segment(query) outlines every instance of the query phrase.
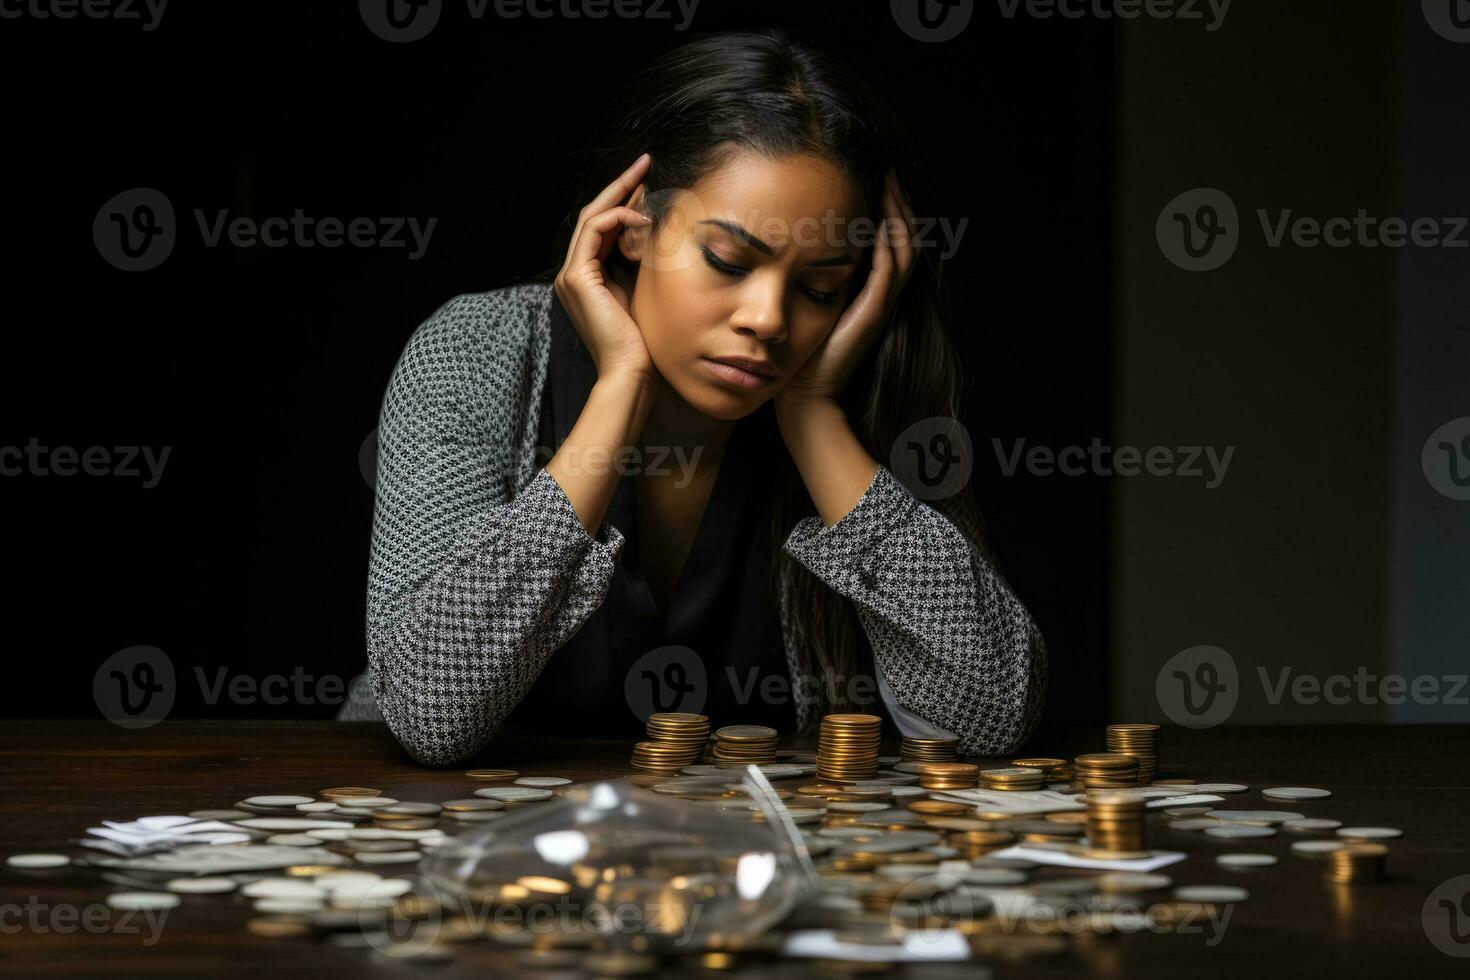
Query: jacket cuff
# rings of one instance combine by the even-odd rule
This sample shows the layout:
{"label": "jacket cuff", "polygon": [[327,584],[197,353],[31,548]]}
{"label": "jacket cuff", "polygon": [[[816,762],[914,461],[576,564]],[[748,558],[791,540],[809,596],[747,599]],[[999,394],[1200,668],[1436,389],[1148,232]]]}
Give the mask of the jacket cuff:
{"label": "jacket cuff", "polygon": [[853,508],[840,520],[830,527],[824,527],[820,518],[815,516],[804,517],[794,526],[783,547],[785,552],[834,588],[857,584],[871,589],[874,574],[870,567],[870,558],[887,535],[903,526],[914,508],[922,505],[885,466],[880,464],[873,480]]}
{"label": "jacket cuff", "polygon": [[553,476],[543,466],[512,503],[523,519],[511,532],[533,534],[541,540],[554,568],[560,563],[557,559],[588,559],[591,565],[609,568],[624,544],[624,535],[614,526],[604,521],[595,537],[588,534],[568,497]]}

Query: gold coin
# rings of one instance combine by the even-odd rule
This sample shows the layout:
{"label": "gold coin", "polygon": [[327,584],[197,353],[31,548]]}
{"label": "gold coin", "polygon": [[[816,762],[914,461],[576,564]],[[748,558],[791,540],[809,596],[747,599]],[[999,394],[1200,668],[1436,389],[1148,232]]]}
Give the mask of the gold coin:
{"label": "gold coin", "polygon": [[283,916],[269,916],[249,919],[246,923],[247,931],[258,936],[273,938],[287,938],[305,936],[311,931],[305,919]]}
{"label": "gold coin", "polygon": [[381,797],[381,790],[362,787],[336,787],[319,791],[318,795],[322,797]]}
{"label": "gold coin", "polygon": [[505,769],[477,769],[464,772],[464,775],[469,778],[479,780],[495,780],[513,778],[519,775],[517,771]]}

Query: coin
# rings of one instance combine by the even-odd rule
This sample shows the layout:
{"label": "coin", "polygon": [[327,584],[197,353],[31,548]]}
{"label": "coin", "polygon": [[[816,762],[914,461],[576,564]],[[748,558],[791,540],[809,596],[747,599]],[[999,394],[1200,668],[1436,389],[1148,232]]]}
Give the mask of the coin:
{"label": "coin", "polygon": [[1379,827],[1348,827],[1336,829],[1336,834],[1339,838],[1359,840],[1382,840],[1402,837],[1403,832],[1397,828]]}
{"label": "coin", "polygon": [[1324,854],[1339,850],[1346,846],[1343,842],[1332,840],[1309,840],[1307,841],[1299,841],[1291,843],[1291,850],[1295,853],[1306,856]]}
{"label": "coin", "polygon": [[1239,823],[1252,823],[1277,824],[1292,820],[1303,819],[1303,814],[1283,811],[1247,810],[1211,810],[1206,815],[1226,822]]}
{"label": "coin", "polygon": [[15,854],[7,858],[7,865],[18,868],[29,869],[47,869],[65,866],[71,863],[70,858],[64,855],[45,853]]}
{"label": "coin", "polygon": [[1234,783],[1201,783],[1190,786],[1190,792],[1206,794],[1229,794],[1242,793],[1248,791],[1248,785]]}
{"label": "coin", "polygon": [[243,895],[253,898],[320,898],[325,894],[322,887],[312,882],[294,878],[269,877],[245,884],[240,890]]}
{"label": "coin", "polygon": [[312,797],[281,795],[263,795],[246,798],[243,802],[256,806],[271,807],[295,807],[296,805],[315,802]]}
{"label": "coin", "polygon": [[451,814],[455,812],[472,812],[500,810],[504,808],[504,803],[498,800],[483,798],[467,798],[447,801],[442,805],[444,810]]}
{"label": "coin", "polygon": [[470,779],[483,780],[496,780],[513,778],[519,775],[517,771],[506,769],[476,769],[467,771],[463,774]]}
{"label": "coin", "polygon": [[319,791],[318,795],[325,798],[338,797],[377,797],[382,795],[380,790],[371,788],[347,786],[330,788]]}
{"label": "coin", "polygon": [[1274,827],[1262,826],[1255,826],[1247,824],[1226,824],[1205,829],[1204,833],[1213,837],[1233,839],[1250,839],[1272,837],[1278,833]]}
{"label": "coin", "polygon": [[1303,833],[1334,830],[1342,826],[1341,821],[1323,818],[1307,818],[1287,821],[1281,825],[1283,829],[1294,832]]}
{"label": "coin", "polygon": [[288,938],[306,935],[310,930],[306,922],[298,918],[283,916],[264,916],[250,919],[246,923],[246,929],[253,935],[270,938]]}
{"label": "coin", "polygon": [[1213,904],[1231,903],[1244,901],[1249,898],[1249,893],[1246,889],[1233,886],[1211,885],[1198,885],[1175,888],[1173,895],[1179,901]]}
{"label": "coin", "polygon": [[357,852],[353,855],[358,861],[368,864],[385,864],[404,863],[419,860],[422,856],[419,851],[410,850],[408,851],[367,852]]}
{"label": "coin", "polygon": [[239,885],[234,879],[226,877],[187,877],[171,879],[165,882],[164,887],[170,891],[187,894],[214,894],[234,891]]}
{"label": "coin", "polygon": [[1152,890],[1169,887],[1173,880],[1168,876],[1154,873],[1114,871],[1106,873],[1095,879],[1096,885],[1106,891],[1121,891],[1126,892]]}
{"label": "coin", "polygon": [[658,961],[655,957],[643,954],[615,952],[589,953],[582,956],[581,964],[584,971],[595,976],[626,976],[650,973],[656,969]]}
{"label": "coin", "polygon": [[1327,798],[1332,795],[1330,791],[1324,789],[1303,787],[1275,787],[1262,790],[1262,795],[1269,799],[1292,800],[1310,800]]}
{"label": "coin", "polygon": [[1218,855],[1215,862],[1223,867],[1234,868],[1249,868],[1268,867],[1277,864],[1278,860],[1274,855],[1253,853],[1231,853]]}
{"label": "coin", "polygon": [[520,802],[543,801],[551,798],[553,793],[549,790],[527,787],[509,786],[507,787],[483,788],[475,791],[474,795],[506,802]]}
{"label": "coin", "polygon": [[106,903],[114,909],[136,911],[149,911],[170,909],[178,906],[181,900],[178,895],[166,892],[120,892],[107,896]]}
{"label": "coin", "polygon": [[515,780],[515,784],[525,786],[541,788],[557,787],[571,784],[573,780],[563,777],[522,777]]}

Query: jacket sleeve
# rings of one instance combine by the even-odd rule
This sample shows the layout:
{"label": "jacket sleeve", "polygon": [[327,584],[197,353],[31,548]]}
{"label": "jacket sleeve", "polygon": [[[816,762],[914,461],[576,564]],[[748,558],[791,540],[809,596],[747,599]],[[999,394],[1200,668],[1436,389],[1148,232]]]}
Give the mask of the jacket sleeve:
{"label": "jacket sleeve", "polygon": [[411,338],[391,377],[380,414],[378,467],[369,574],[368,653],[374,700],[393,734],[415,761],[446,766],[476,754],[533,683],[553,652],[574,635],[605,597],[623,535],[608,523],[589,537],[561,487],[543,467],[513,499],[508,488],[514,442],[512,401],[521,388],[501,351],[478,357],[466,354],[466,335],[484,329],[483,313],[459,298],[437,311]]}
{"label": "jacket sleeve", "polygon": [[1047,680],[1047,658],[1044,641],[1031,616],[986,556],[949,519],[914,496],[886,467],[880,466],[871,484],[850,512],[829,528],[813,515],[796,523],[784,546],[785,552],[854,605],[873,650],[876,664],[900,705],[932,724],[957,735],[962,755],[998,756],[1013,753],[1030,736],[1039,718]]}

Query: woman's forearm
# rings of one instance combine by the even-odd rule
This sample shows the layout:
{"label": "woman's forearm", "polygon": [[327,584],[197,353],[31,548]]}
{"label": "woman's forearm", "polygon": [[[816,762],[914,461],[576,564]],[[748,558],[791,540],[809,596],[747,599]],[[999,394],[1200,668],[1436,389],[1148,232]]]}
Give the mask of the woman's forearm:
{"label": "woman's forearm", "polygon": [[545,467],[567,496],[588,534],[594,537],[602,523],[620,478],[619,453],[634,445],[641,434],[654,396],[655,383],[641,376],[611,375],[598,379],[591,389],[586,404],[566,439]]}
{"label": "woman's forearm", "polygon": [[830,528],[849,513],[873,481],[879,465],[864,448],[853,431],[844,411],[837,402],[827,399],[808,399],[784,402],[778,398],[776,405],[776,415],[781,433],[824,525]]}

